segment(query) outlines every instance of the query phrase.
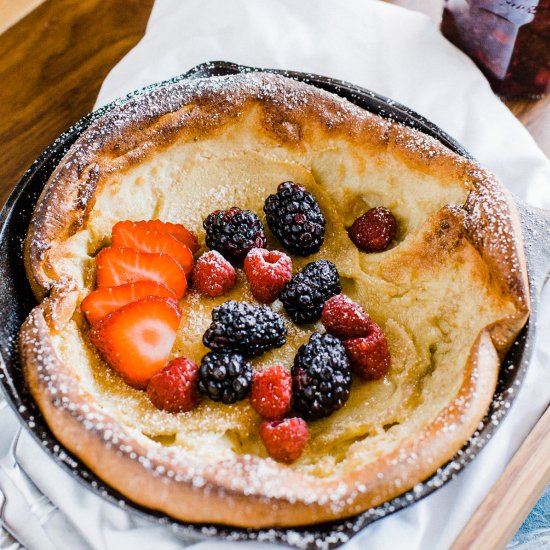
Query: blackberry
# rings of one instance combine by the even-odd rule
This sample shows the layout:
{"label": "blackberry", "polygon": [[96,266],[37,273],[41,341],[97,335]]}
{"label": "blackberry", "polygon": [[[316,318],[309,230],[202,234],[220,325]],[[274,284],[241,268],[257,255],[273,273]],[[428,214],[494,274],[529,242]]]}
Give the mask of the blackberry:
{"label": "blackberry", "polygon": [[333,263],[323,259],[308,264],[286,284],[280,296],[282,302],[287,312],[296,324],[301,324],[314,322],[320,319],[324,304],[327,300],[341,292],[341,286],[338,271]]}
{"label": "blackberry", "polygon": [[265,201],[264,210],[269,228],[286,249],[297,255],[306,256],[318,251],[323,243],[326,221],[314,196],[305,190],[303,186],[288,181],[282,183],[278,186],[277,193],[269,196]]}
{"label": "blackberry", "polygon": [[220,401],[227,405],[243,399],[248,395],[252,381],[253,371],[251,364],[245,361],[242,355],[235,353],[228,353],[224,354],[213,352],[209,352],[202,359],[199,371],[198,387],[200,392],[206,395],[214,401]]}
{"label": "blackberry", "polygon": [[349,364],[344,347],[339,339],[329,334],[314,333],[307,344],[302,345],[298,350],[291,373],[293,382],[293,407],[304,419],[313,420],[328,416],[343,406],[349,397],[351,385],[351,376]]}
{"label": "blackberry", "polygon": [[266,246],[266,239],[264,225],[255,213],[248,210],[242,210],[237,207],[233,207],[228,210],[217,210],[208,215],[202,224],[206,232],[206,244],[210,249],[219,251],[228,261],[242,262],[250,250],[255,247],[262,248]]}
{"label": "blackberry", "polygon": [[212,323],[203,336],[204,345],[216,351],[229,351],[241,353],[244,357],[252,357],[257,356],[274,347],[281,347],[286,341],[286,329],[282,317],[266,306],[257,306],[244,302],[230,300],[213,309],[212,316]]}

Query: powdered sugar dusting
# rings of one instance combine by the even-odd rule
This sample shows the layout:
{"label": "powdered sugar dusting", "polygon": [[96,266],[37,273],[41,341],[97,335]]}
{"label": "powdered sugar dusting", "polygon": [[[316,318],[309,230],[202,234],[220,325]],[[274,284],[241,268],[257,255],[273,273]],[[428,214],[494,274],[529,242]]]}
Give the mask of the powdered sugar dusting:
{"label": "powdered sugar dusting", "polygon": [[[281,485],[276,465],[269,460],[260,461],[255,457],[248,455],[233,458],[215,466],[205,466],[197,458],[145,439],[140,432],[120,429],[120,424],[86,400],[72,377],[55,363],[51,351],[42,349],[39,329],[41,320],[35,315],[31,320],[32,328],[24,336],[24,344],[34,355],[39,366],[38,377],[52,397],[54,405],[67,411],[89,430],[101,432],[106,448],[114,448],[118,454],[140,462],[144,469],[167,483],[171,480],[187,483],[206,491],[220,491],[215,482],[218,478],[228,478],[231,490],[241,491],[247,495],[259,495],[263,498],[279,498],[294,501],[298,496],[295,487]],[[281,541],[300,548],[329,548],[343,543],[355,532],[371,521],[393,512],[452,478],[464,462],[461,457],[485,444],[479,434],[475,434],[470,444],[458,459],[439,470],[434,478],[395,499],[325,532],[323,539],[319,539],[318,531],[305,529],[289,530],[268,529],[255,532],[225,531],[229,540],[237,540],[253,538],[260,540]],[[100,123],[86,134],[86,139],[75,148],[75,157],[67,163],[68,169],[80,168],[90,152],[85,145],[104,142],[123,132],[126,123],[135,119],[152,118],[181,108],[196,91],[219,94],[220,101],[230,103],[234,98],[230,92],[232,84],[238,85],[234,76],[217,79],[199,80],[168,93],[162,89],[117,108],[110,122],[112,129]],[[359,483],[351,492],[345,484],[336,485],[328,496],[323,487],[318,490],[310,486],[298,498],[307,504],[326,503],[336,512],[353,502],[357,496],[368,491],[368,487]],[[253,75],[248,85],[281,102],[281,108],[299,109],[311,99],[302,89],[281,91],[278,82],[262,83],[262,75]],[[494,189],[479,202],[472,200],[473,207],[470,213],[472,235],[478,236],[475,219],[488,219],[490,208],[483,206],[483,202],[490,203]],[[371,117],[344,100],[333,100],[340,104],[341,110],[326,113],[327,126],[335,127],[342,123],[341,111],[350,111],[359,117]],[[414,452],[398,454],[394,465],[416,462],[418,458]],[[225,532],[221,530],[205,527],[200,529],[203,535]],[[397,487],[405,486],[406,481],[397,476],[391,482]],[[498,407],[491,421],[499,423]],[[293,128],[286,128],[287,135],[292,137]],[[147,149],[143,149],[132,154],[145,154]],[[444,427],[444,431],[453,429],[453,425]],[[456,402],[456,408],[461,408],[462,403]],[[177,530],[186,528],[178,526]]]}

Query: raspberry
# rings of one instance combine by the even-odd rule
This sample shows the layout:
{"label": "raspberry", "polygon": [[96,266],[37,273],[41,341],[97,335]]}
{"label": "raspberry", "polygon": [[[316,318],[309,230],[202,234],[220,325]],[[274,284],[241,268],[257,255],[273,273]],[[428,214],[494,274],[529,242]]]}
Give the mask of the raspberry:
{"label": "raspberry", "polygon": [[197,388],[198,374],[198,366],[192,361],[184,357],[180,357],[172,360],[159,372],[152,376],[147,387],[147,394],[154,405],[159,409],[174,413],[189,411],[201,402],[201,396]]}
{"label": "raspberry", "polygon": [[292,391],[292,381],[290,373],[283,366],[274,366],[255,373],[253,377],[250,398],[252,405],[259,415],[267,419],[281,419],[289,410],[291,405]]}
{"label": "raspberry", "polygon": [[379,378],[386,374],[389,369],[391,360],[386,337],[380,328],[376,323],[372,322],[367,336],[345,340],[343,344],[353,372],[366,380],[374,380]]}
{"label": "raspberry", "polygon": [[255,247],[264,247],[267,243],[263,224],[256,214],[248,210],[242,210],[237,207],[233,207],[228,210],[217,210],[208,215],[202,224],[206,231],[206,243],[209,248],[218,251],[228,260],[238,262],[243,261],[249,250]]}
{"label": "raspberry", "polygon": [[290,463],[298,459],[301,455],[308,441],[309,435],[307,423],[301,418],[295,417],[282,420],[268,421],[264,422],[260,425],[259,434],[269,455],[274,459],[286,463]]}
{"label": "raspberry", "polygon": [[397,229],[397,222],[390,210],[384,207],[376,207],[369,210],[354,221],[349,232],[350,237],[354,244],[361,250],[367,252],[376,252],[385,250],[395,237]]}
{"label": "raspberry", "polygon": [[232,265],[218,252],[213,250],[203,254],[197,261],[193,271],[193,281],[195,286],[199,291],[212,297],[216,297],[222,295],[234,287],[236,280],[236,272]]}
{"label": "raspberry", "polygon": [[263,303],[268,303],[272,302],[278,298],[284,286],[292,278],[292,261],[287,255],[279,251],[269,251],[265,249],[257,248],[252,248],[248,254],[244,262],[244,270],[251,287],[252,293],[257,300]]}
{"label": "raspberry", "polygon": [[307,256],[318,251],[323,243],[326,221],[314,196],[302,186],[287,180],[278,186],[277,193],[269,196],[265,201],[264,210],[269,228],[286,249],[296,255]]}
{"label": "raspberry", "polygon": [[321,320],[327,332],[343,340],[351,338],[366,336],[368,332],[371,321],[369,316],[362,307],[343,294],[339,294],[331,298],[325,303],[321,316]]}

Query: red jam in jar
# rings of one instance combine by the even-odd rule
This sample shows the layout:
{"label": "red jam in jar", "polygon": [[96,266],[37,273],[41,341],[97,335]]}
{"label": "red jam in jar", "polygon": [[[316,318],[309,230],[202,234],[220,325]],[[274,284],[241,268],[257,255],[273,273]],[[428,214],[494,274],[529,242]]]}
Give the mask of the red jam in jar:
{"label": "red jam in jar", "polygon": [[441,30],[449,40],[468,54],[485,74],[495,92],[505,98],[530,97],[541,97],[550,91],[550,0],[445,0]]}

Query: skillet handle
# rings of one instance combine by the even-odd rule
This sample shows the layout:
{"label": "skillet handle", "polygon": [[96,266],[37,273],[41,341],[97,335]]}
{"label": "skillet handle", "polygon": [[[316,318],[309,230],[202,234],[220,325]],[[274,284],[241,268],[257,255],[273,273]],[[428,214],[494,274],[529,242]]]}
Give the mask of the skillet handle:
{"label": "skillet handle", "polygon": [[541,293],[544,286],[550,276],[550,210],[542,209],[519,203],[518,208],[522,221],[522,225],[525,248],[529,269],[529,276],[534,289],[537,294]]}

